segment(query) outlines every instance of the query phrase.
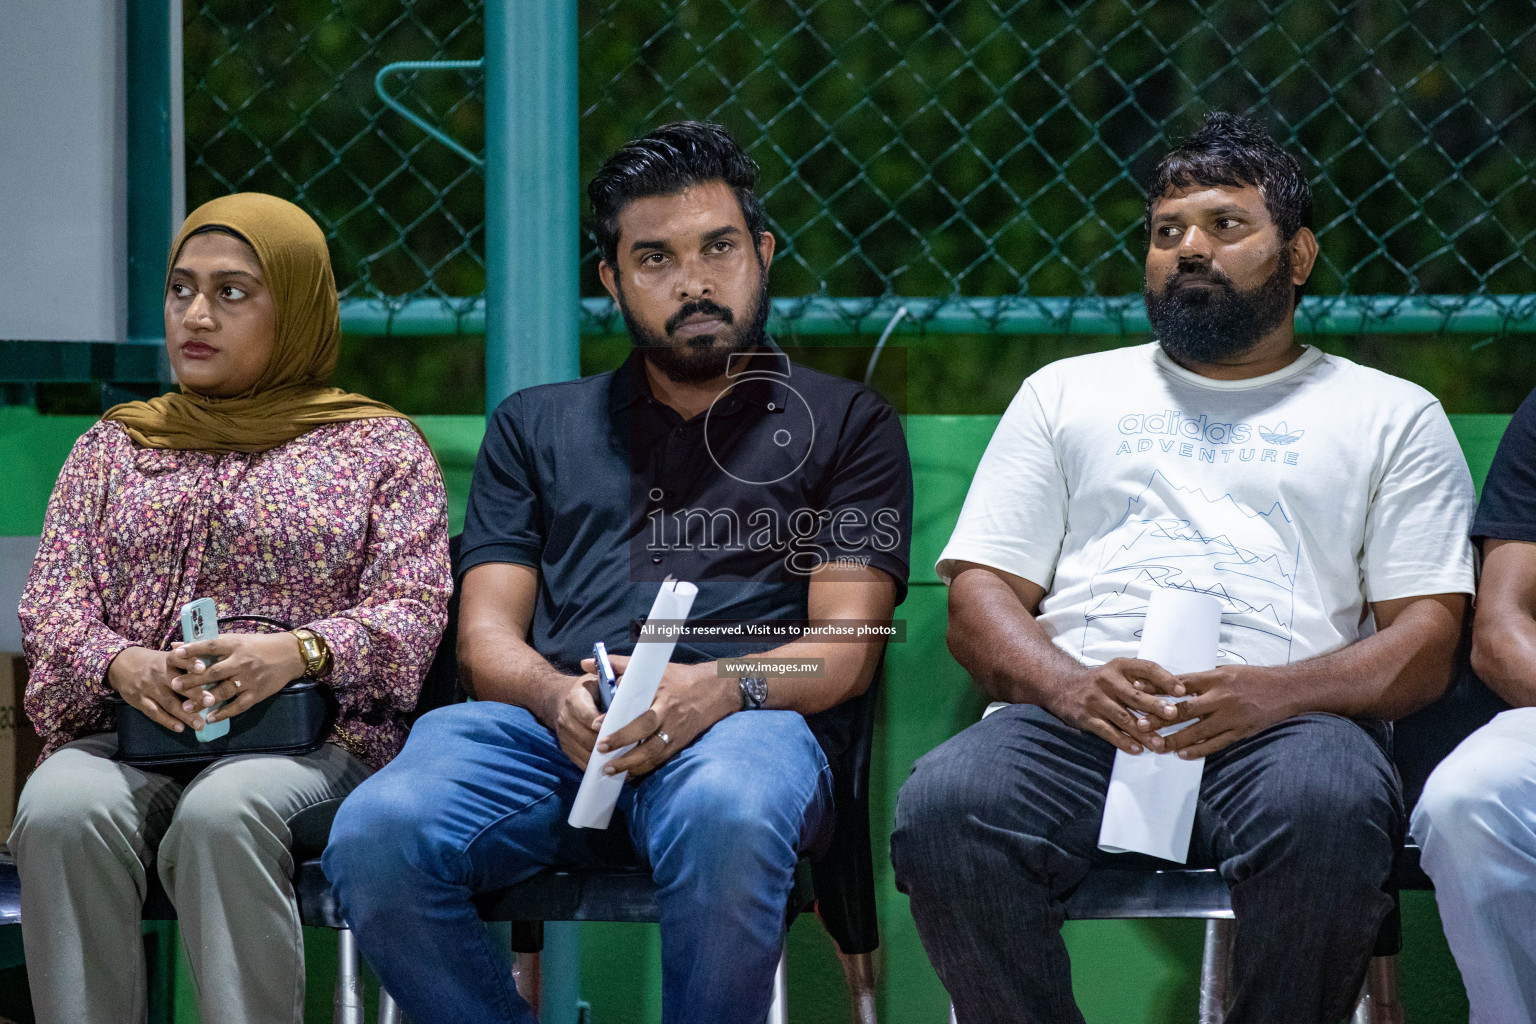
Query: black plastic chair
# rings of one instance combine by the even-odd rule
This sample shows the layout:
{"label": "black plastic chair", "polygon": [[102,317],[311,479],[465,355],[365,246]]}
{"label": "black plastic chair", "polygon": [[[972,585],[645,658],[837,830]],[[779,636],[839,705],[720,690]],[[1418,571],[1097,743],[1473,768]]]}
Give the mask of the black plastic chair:
{"label": "black plastic chair", "polygon": [[[868,690],[854,701],[851,736],[833,769],[836,822],[830,848],[815,862],[801,861],[786,911],[786,923],[814,907],[839,948],[860,1023],[874,1021],[874,979],[872,958],[878,939],[869,820],[869,771],[878,694],[883,675],[883,657]],[[537,956],[542,947],[542,922],[565,920],[656,922],[659,918],[654,885],[645,869],[634,868],[587,872],[548,871],[478,901],[485,921],[513,921],[513,950],[525,961],[517,972],[520,988],[536,1002]],[[339,932],[335,1024],[364,1024],[360,955],[319,862],[341,799],[308,807],[290,822],[295,870],[294,886],[303,925],[330,928]],[[425,679],[413,720],[433,709],[461,701],[456,654],[458,591],[451,597],[445,634]],[[12,858],[0,854],[0,924],[20,924],[20,883]],[[175,912],[153,871],[143,913],[144,920],[174,920]],[[380,990],[379,1024],[398,1024],[401,1015],[392,997]],[[461,540],[456,535],[449,546],[456,575]],[[777,992],[783,990],[782,962]]]}
{"label": "black plastic chair", "polygon": [[[1180,868],[1152,858],[1124,854],[1109,865],[1094,867],[1064,904],[1067,920],[1162,918],[1204,919],[1206,924],[1201,970],[1199,1017],[1200,1024],[1224,1024],[1226,985],[1232,947],[1234,918],[1228,886],[1215,868]],[[1443,698],[1392,725],[1392,755],[1402,781],[1405,807],[1412,811],[1431,772],[1461,741],[1509,706],[1489,690],[1470,668],[1465,642],[1457,660],[1456,681]],[[1395,897],[1401,890],[1429,890],[1434,887],[1419,865],[1419,850],[1410,835],[1397,853],[1389,886],[1395,905],[1379,931],[1371,967],[1351,1024],[1403,1024],[1404,1016],[1397,989],[1396,956],[1402,949],[1401,918]]]}
{"label": "black plastic chair", "polygon": [[[328,839],[331,825],[342,801],[336,798],[306,808],[289,823],[295,867],[294,885],[301,922],[304,926],[329,928],[339,931],[335,1011],[336,1024],[363,1024],[364,1012],[359,958],[354,938],[340,914],[335,898],[319,862]],[[449,603],[444,639],[424,680],[416,708],[410,716],[411,723],[429,710],[464,699],[458,688],[454,644],[457,633],[458,594],[456,589]],[[0,853],[0,925],[21,924],[19,877],[12,856]],[[151,871],[142,916],[145,921],[172,921],[177,915],[155,872]],[[381,1024],[398,1024],[399,1014],[391,998],[381,991],[379,1017]],[[450,558],[456,571],[460,548],[459,536],[450,539]]]}
{"label": "black plastic chair", "polygon": [[[869,688],[852,702],[851,729],[832,768],[836,818],[830,846],[816,861],[801,860],[786,911],[786,927],[801,913],[814,908],[837,946],[859,1024],[875,1024],[873,952],[879,944],[869,812],[869,776],[876,713],[884,666],[883,654]],[[539,968],[544,921],[659,922],[656,889],[648,871],[637,867],[587,871],[548,870],[507,889],[485,894],[477,902],[483,920],[512,923],[512,950],[518,960],[514,971],[520,991],[537,1009]],[[422,705],[438,707],[464,699],[458,681],[456,651],[458,592],[451,601],[449,622],[422,693]],[[327,913],[334,915],[334,901],[315,864],[317,879],[309,898],[317,904],[328,900]],[[784,1007],[784,964],[782,960],[776,983],[775,1010]],[[350,975],[356,976],[355,945],[343,929],[342,953],[354,957]],[[392,1024],[392,1001],[381,995],[380,1024]],[[458,565],[459,537],[451,542],[455,573]],[[301,886],[308,865],[300,865]],[[338,994],[343,971],[338,969]]]}
{"label": "black plastic chair", "polygon": [[[338,1024],[362,1024],[362,1000],[355,945],[338,912],[333,895],[321,869],[319,857],[324,848],[332,820],[340,803],[339,799],[318,804],[300,813],[290,824],[294,839],[292,848],[296,865],[295,886],[301,921],[305,926],[333,928],[342,931],[337,982],[336,1017]],[[19,925],[22,919],[20,902],[21,886],[14,858],[8,853],[0,854],[0,925]],[[142,916],[145,921],[169,921],[177,919],[175,910],[164,891],[156,872],[151,871]],[[353,966],[350,973],[344,968],[347,961]],[[399,1020],[381,1015],[381,1020]],[[151,989],[157,980],[151,978]]]}
{"label": "black plastic chair", "polygon": [[[867,691],[853,700],[853,726],[842,756],[832,765],[836,816],[833,836],[827,851],[815,860],[801,859],[786,913],[786,928],[801,913],[814,908],[837,946],[858,1023],[875,1022],[873,951],[878,947],[868,783],[878,693],[883,679],[883,658]],[[659,921],[656,888],[647,869],[637,867],[598,870],[547,870],[511,888],[485,895],[479,903],[482,919],[513,922],[513,951],[518,955],[520,991],[537,1007],[538,956],[542,949],[542,924],[546,921],[586,921],[652,923]],[[781,956],[769,1024],[787,1022],[785,963]]]}
{"label": "black plastic chair", "polygon": [[[867,691],[853,700],[849,734],[832,768],[836,819],[829,848],[815,861],[801,860],[786,908],[786,927],[800,914],[814,908],[837,945],[859,1024],[875,1024],[873,951],[879,946],[869,814],[869,777],[874,728],[884,664],[883,656]],[[483,920],[511,923],[514,972],[520,991],[536,1008],[544,921],[658,922],[655,886],[648,871],[638,866],[593,871],[548,870],[507,889],[485,894],[476,902]],[[307,906],[317,925],[339,928],[337,1002],[337,1024],[362,1024],[357,947],[339,914],[333,896],[316,859],[299,864],[297,880],[302,914]],[[421,712],[463,700],[456,660],[458,594],[451,600],[448,626],[422,691]],[[336,808],[321,805],[311,810],[313,839],[328,831]],[[381,991],[379,1024],[394,1024],[400,1019],[393,1000]],[[784,966],[782,959],[776,985],[775,1008],[784,1008]],[[460,538],[454,537],[451,550],[456,571]]]}
{"label": "black plastic chair", "polygon": [[[884,663],[883,656],[867,691],[854,700],[850,734],[832,771],[837,814],[833,837],[826,852],[817,861],[801,860],[786,908],[786,929],[798,914],[815,909],[837,945],[860,1024],[875,1024],[873,951],[879,946],[869,814],[869,775],[875,719]],[[536,1007],[543,921],[658,922],[655,886],[646,870],[638,867],[597,871],[548,870],[508,889],[486,894],[477,902],[483,920],[513,924],[512,950],[519,962],[514,971],[520,990]],[[340,799],[309,807],[291,822],[296,867],[295,888],[304,925],[336,929],[339,933],[335,1024],[362,1024],[364,1016],[359,952],[319,863]],[[446,630],[425,681],[413,720],[430,710],[462,701],[456,658],[459,599],[457,588],[450,602]],[[401,1015],[391,996],[380,989],[379,1024],[398,1024]],[[785,1006],[782,960],[776,984],[776,1008]],[[456,576],[459,558],[460,537],[454,536],[449,547]],[[3,881],[0,877],[0,915],[3,911]]]}
{"label": "black plastic chair", "polygon": [[[289,822],[295,866],[294,889],[302,925],[338,931],[337,968],[334,1001],[334,1024],[364,1024],[365,1012],[360,957],[354,936],[341,915],[333,890],[321,867],[321,857],[342,798],[323,801],[304,809]],[[458,687],[454,647],[457,635],[458,597],[457,588],[449,603],[445,633],[423,683],[416,707],[408,718],[412,723],[426,712],[464,699]],[[174,920],[176,914],[155,873],[151,872],[150,888],[143,911],[144,920]],[[392,998],[381,987],[379,998],[378,1024],[399,1024],[401,1015]],[[450,540],[450,557],[456,570],[461,542],[457,535]]]}
{"label": "black plastic chair", "polygon": [[[321,866],[321,857],[342,799],[332,799],[307,807],[289,823],[295,869],[294,887],[301,921],[304,926],[329,928],[338,931],[337,972],[334,1002],[334,1024],[363,1024],[365,1014],[360,957],[353,934],[342,917],[334,894]],[[448,604],[448,616],[443,636],[422,685],[418,701],[408,720],[413,723],[428,711],[464,700],[458,685],[456,651],[459,599],[457,586]],[[153,878],[144,913],[145,920],[171,920],[176,916],[157,879]],[[380,988],[378,1021],[382,1024],[399,1024],[400,1013],[392,998]],[[450,539],[450,562],[456,580],[462,539],[457,534]]]}

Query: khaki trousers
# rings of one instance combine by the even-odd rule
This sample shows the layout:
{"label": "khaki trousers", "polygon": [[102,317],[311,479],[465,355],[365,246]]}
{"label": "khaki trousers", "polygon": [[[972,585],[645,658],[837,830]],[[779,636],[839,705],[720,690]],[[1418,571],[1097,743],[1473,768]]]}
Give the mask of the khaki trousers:
{"label": "khaki trousers", "polygon": [[302,931],[293,889],[290,822],[303,808],[346,795],[370,774],[364,762],[332,743],[306,756],[253,755],[224,758],[186,783],[114,761],[115,735],[86,736],[59,749],[40,765],[24,787],[9,844],[21,877],[22,931],[33,1003],[39,1024],[141,1024],[147,1015],[147,988],[140,924],[152,864],[176,910],[204,1024],[302,1024],[305,986]]}

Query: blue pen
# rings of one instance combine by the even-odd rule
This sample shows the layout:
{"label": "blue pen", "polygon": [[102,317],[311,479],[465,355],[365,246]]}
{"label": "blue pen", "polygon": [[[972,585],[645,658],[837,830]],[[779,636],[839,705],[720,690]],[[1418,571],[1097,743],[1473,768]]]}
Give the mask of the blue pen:
{"label": "blue pen", "polygon": [[611,703],[617,683],[616,677],[603,642],[599,641],[593,645],[593,653],[598,679],[598,702],[600,711],[606,713]]}

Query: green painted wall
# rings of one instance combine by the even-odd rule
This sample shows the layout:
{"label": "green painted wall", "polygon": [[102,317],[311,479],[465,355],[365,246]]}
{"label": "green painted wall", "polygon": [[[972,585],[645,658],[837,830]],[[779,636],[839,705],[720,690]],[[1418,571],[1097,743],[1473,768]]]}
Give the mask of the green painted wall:
{"label": "green painted wall", "polygon": [[58,474],[76,439],[96,421],[92,416],[40,416],[32,407],[0,405],[0,481],[0,536],[35,536],[40,532],[48,498]]}
{"label": "green painted wall", "polygon": [[[909,416],[906,421],[916,486],[913,588],[899,614],[908,619],[908,643],[892,646],[877,738],[871,789],[882,931],[880,1017],[889,1024],[941,1024],[948,1001],[919,944],[905,900],[892,886],[887,841],[896,795],[915,758],[978,718],[983,702],[945,648],[945,594],[931,567],[951,528],[979,457],[996,423],[997,416]],[[1190,921],[1069,923],[1066,931],[1079,1001],[1090,1024],[1153,1024],[1194,1020],[1202,924]],[[583,996],[592,1004],[594,1024],[650,1024],[660,1019],[659,940],[652,926],[584,925],[583,930]],[[94,421],[87,417],[41,417],[28,408],[0,407],[0,466],[5,466],[5,483],[0,489],[0,535],[36,535],[52,483],[75,438]],[[1403,896],[1405,948],[1399,962],[1406,1009],[1415,1024],[1448,1024],[1468,1019],[1464,992],[1442,936],[1431,893],[1408,893]],[[848,1019],[846,992],[829,941],[814,918],[802,918],[790,934],[791,1019],[805,1024]],[[440,457],[449,493],[453,529],[458,531],[483,422],[479,416],[419,418],[420,424]],[[335,942],[332,933],[309,930],[308,1021],[330,1021]],[[1508,416],[1452,416],[1479,486]],[[176,1021],[197,1020],[184,961],[176,980]]]}
{"label": "green painted wall", "polygon": [[[29,406],[0,406],[0,507],[0,536],[35,536],[40,532],[49,494],[56,478],[76,439],[97,421],[95,416],[42,416]],[[456,533],[462,529],[465,502],[484,423],[480,416],[427,416],[416,418],[438,456],[450,497],[451,530]]]}

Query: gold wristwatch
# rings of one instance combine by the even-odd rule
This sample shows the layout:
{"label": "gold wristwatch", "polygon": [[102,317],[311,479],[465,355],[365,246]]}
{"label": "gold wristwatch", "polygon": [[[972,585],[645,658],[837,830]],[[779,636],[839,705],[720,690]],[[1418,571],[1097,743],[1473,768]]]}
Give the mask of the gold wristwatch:
{"label": "gold wristwatch", "polygon": [[292,631],[298,642],[302,656],[305,662],[305,677],[317,678],[329,667],[330,651],[323,637],[309,629],[299,628]]}

